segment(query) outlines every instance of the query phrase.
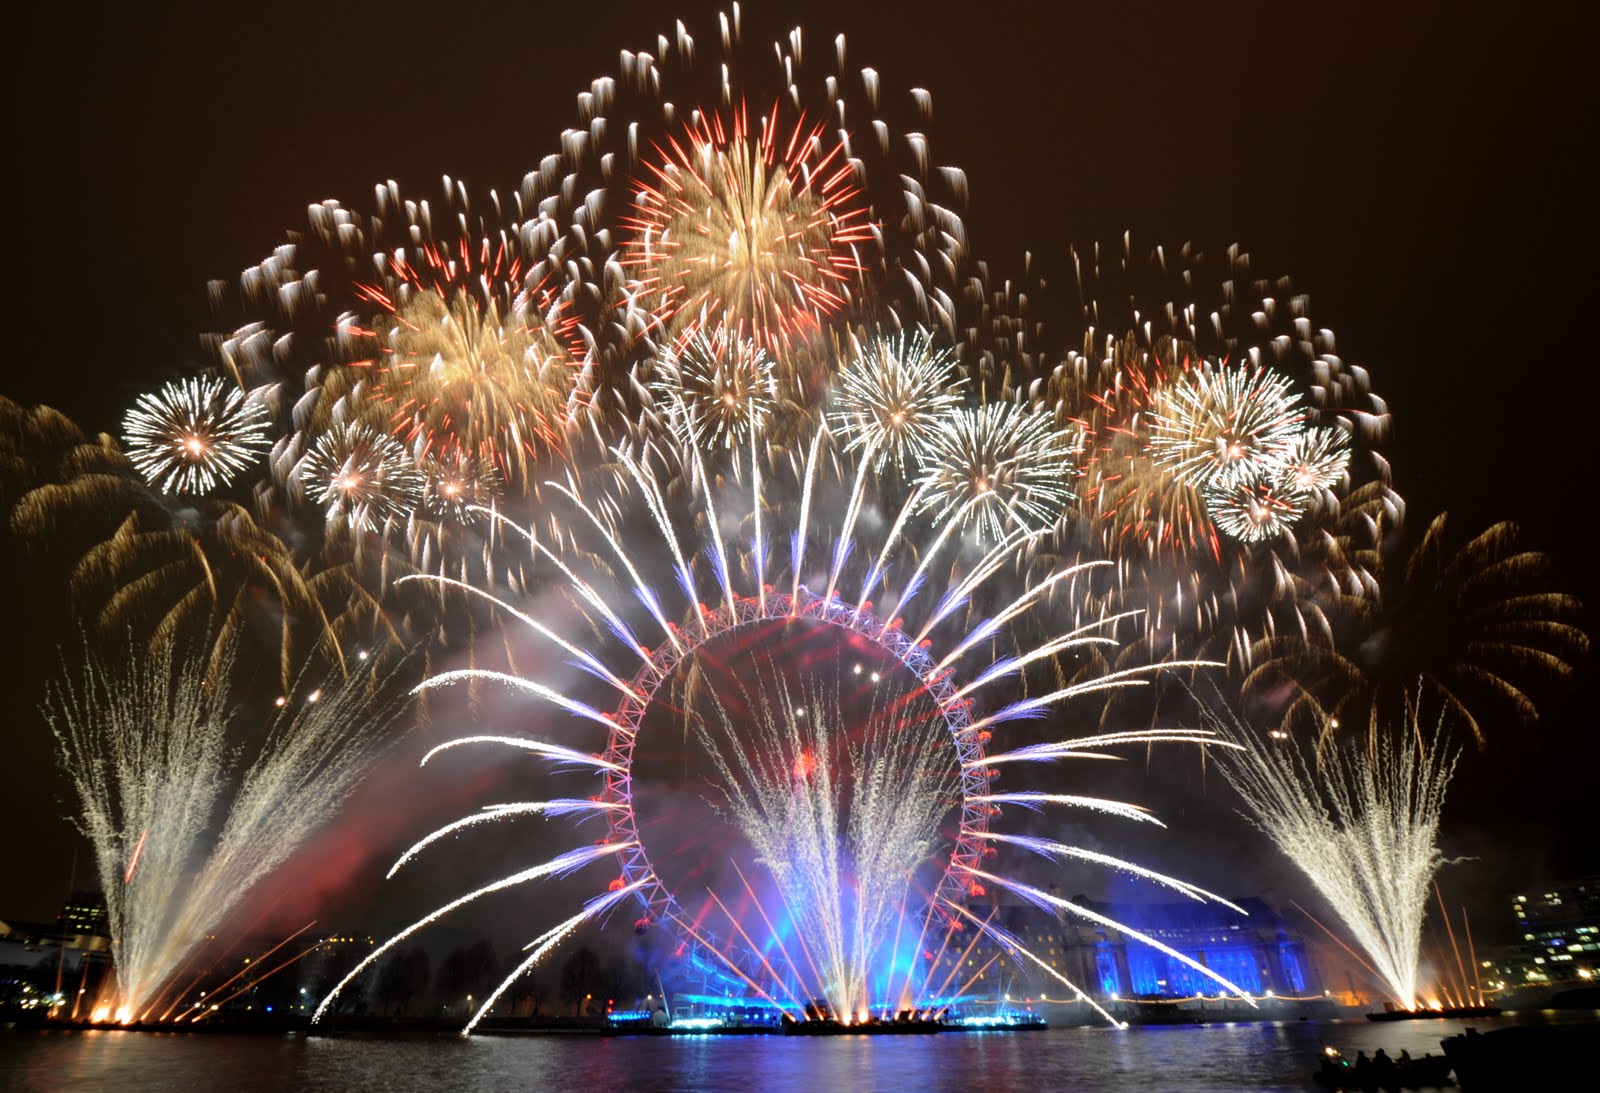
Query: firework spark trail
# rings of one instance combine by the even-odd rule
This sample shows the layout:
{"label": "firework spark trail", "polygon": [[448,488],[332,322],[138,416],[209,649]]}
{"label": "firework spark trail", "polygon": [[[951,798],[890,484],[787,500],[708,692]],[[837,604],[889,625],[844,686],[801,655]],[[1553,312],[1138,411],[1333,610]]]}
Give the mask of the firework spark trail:
{"label": "firework spark trail", "polygon": [[1225,748],[1242,749],[1243,745],[1228,740],[1209,730],[1155,729],[1113,732],[1034,745],[1029,745],[1007,752],[988,755],[972,762],[991,766],[1009,762],[1049,761],[1063,757],[1102,758],[1119,758],[1097,754],[1095,750],[1135,743],[1191,743]]}
{"label": "firework spark trail", "polygon": [[[516,689],[538,696],[576,715],[613,728],[617,726],[609,716],[585,704],[572,699],[542,684],[506,673],[487,669],[458,669],[438,675],[414,689],[413,693],[420,693],[425,689],[447,686],[474,680],[486,680],[503,683]],[[511,738],[472,738],[505,740]]]}
{"label": "firework spark trail", "polygon": [[[737,915],[733,913],[715,891],[708,887],[707,895],[726,919],[742,943],[753,953],[757,954],[762,969],[770,976],[772,981],[795,1001],[798,1013],[803,1013],[803,1004],[786,981],[782,980],[756,940],[751,937]],[[757,908],[770,933],[774,932],[771,923],[758,899],[752,899],[753,903]],[[761,991],[763,997],[781,1008],[781,1004],[773,996],[772,992]],[[748,982],[760,989],[749,976],[744,976]],[[796,971],[791,962],[791,971]]]}
{"label": "firework spark trail", "polygon": [[462,1035],[469,1035],[492,1010],[506,990],[573,932],[586,923],[600,917],[620,901],[633,895],[653,878],[646,877],[589,900],[580,912],[538,938],[525,948],[532,949],[532,953],[498,984],[462,1030]]}
{"label": "firework spark trail", "polygon": [[[615,555],[624,566],[636,589],[641,592],[641,599],[664,633],[677,645],[675,630],[662,613],[658,598],[648,591],[648,587],[633,560],[622,547],[611,527],[594,512],[573,489],[558,483],[546,483],[567,498],[583,513],[606,540]],[[653,499],[659,508],[652,507],[652,512],[665,512],[665,501],[657,493]],[[681,570],[686,573],[687,567],[677,552],[675,538],[672,545]],[[626,455],[620,456],[631,469],[633,465]]]}
{"label": "firework spark trail", "polygon": [[[1313,757],[1290,742],[1226,753],[1221,768],[1242,798],[1247,816],[1307,876],[1380,974],[1393,1000],[1406,1009],[1416,1008],[1419,952],[1431,883],[1443,860],[1437,844],[1440,813],[1457,754],[1446,745],[1441,725],[1426,739],[1413,705],[1406,724],[1378,736],[1371,756],[1357,749],[1330,747]],[[1224,724],[1216,712],[1207,712],[1217,729],[1238,739],[1243,729]]]}
{"label": "firework spark trail", "polygon": [[289,858],[332,815],[368,769],[398,711],[392,703],[374,700],[375,668],[312,692],[316,697],[281,712],[243,771],[227,735],[237,716],[205,681],[208,667],[225,679],[233,675],[234,646],[224,641],[215,650],[183,649],[161,641],[118,665],[89,657],[79,676],[63,678],[52,688],[44,712],[57,738],[60,757],[79,795],[81,829],[92,842],[104,891],[118,979],[117,1019],[139,1019],[185,961],[246,897],[258,881]]}
{"label": "firework spark trail", "polygon": [[[493,743],[529,751],[558,763],[601,770],[618,770],[617,765],[602,758],[567,747],[525,737],[481,735],[457,738],[438,744],[426,754],[419,765],[425,765],[439,752],[459,746],[478,743]],[[504,673],[488,673],[482,677],[504,681]]]}
{"label": "firework spark trail", "polygon": [[1126,1024],[1117,1020],[1113,1015],[1058,971],[1024,946],[1018,940],[1002,929],[979,919],[966,908],[952,901],[944,900],[945,906],[971,922],[1006,947],[1007,951],[1026,957],[1047,973],[1075,992],[1076,998],[1087,1003],[1109,1023],[1115,1028],[1125,1028]]}
{"label": "firework spark trail", "polygon": [[1165,827],[1163,823],[1142,806],[1106,799],[1079,795],[1046,793],[1041,791],[1017,791],[977,795],[968,799],[976,803],[992,805],[1014,804],[1036,811],[1043,805],[1056,805],[1084,809]]}
{"label": "firework spark trail", "polygon": [[965,731],[976,733],[993,725],[1012,720],[1039,717],[1044,710],[1069,698],[1105,690],[1149,685],[1150,681],[1147,677],[1158,671],[1189,667],[1215,668],[1224,666],[1216,661],[1197,660],[1193,661],[1170,661],[1109,673],[1087,682],[1071,685],[1042,696],[1013,703],[971,724]]}
{"label": "firework spark trail", "polygon": [[563,638],[516,607],[470,583],[435,574],[410,574],[395,580],[396,586],[415,581],[436,584],[457,589],[490,602],[540,635],[551,641],[575,658],[575,664],[616,688],[625,696],[634,696],[635,692],[620,678],[589,653]]}
{"label": "firework spark trail", "polygon": [[385,875],[385,879],[392,879],[399,870],[423,850],[437,841],[467,828],[522,815],[542,815],[549,817],[589,814],[616,809],[616,804],[579,799],[556,799],[542,802],[523,802],[485,806],[483,811],[446,824],[412,845],[396,860]]}
{"label": "firework spark trail", "polygon": [[[1014,562],[1019,549],[1031,540],[1031,536],[1018,530],[995,543],[983,557],[955,584],[947,590],[912,640],[919,644],[941,623],[955,612],[969,603],[973,592],[1008,564]],[[903,597],[900,603],[902,607],[909,597]]]}
{"label": "firework spark trail", "polygon": [[466,894],[436,909],[410,925],[376,948],[350,971],[328,994],[313,1013],[312,1023],[319,1022],[345,987],[389,950],[419,930],[455,910],[484,896],[535,880],[550,876],[561,877],[601,859],[616,856],[631,848],[629,844],[606,844],[584,847],[564,853],[549,861],[500,879]]}
{"label": "firework spark trail", "polygon": [[[1095,560],[1070,566],[1031,586],[993,617],[982,621],[959,643],[935,665],[934,672],[943,671],[975,647],[996,634],[1000,628],[1030,608],[1040,597],[1057,583],[1096,569],[1111,566],[1111,561]],[[1096,619],[1062,636],[1066,638],[1074,638],[1096,629],[1112,628],[1122,621],[1141,613],[1135,610]]]}
{"label": "firework spark trail", "polygon": [[163,492],[202,494],[226,485],[260,459],[269,447],[266,437],[267,415],[258,403],[246,400],[243,391],[212,378],[191,378],[166,385],[159,393],[142,395],[125,417],[123,432],[130,460],[152,487]]}
{"label": "firework spark trail", "polygon": [[973,868],[965,869],[974,877],[987,880],[1011,891],[1044,910],[1062,910],[1100,925],[1115,929],[1162,952],[1207,977],[1253,1006],[1254,1002],[1247,992],[1197,961],[1153,937],[1122,923],[1098,914],[1088,908],[1016,880]]}
{"label": "firework spark trail", "polygon": [[1211,901],[1219,903],[1241,914],[1249,914],[1244,909],[1220,896],[1188,883],[1117,857],[1068,845],[1042,837],[1013,835],[990,831],[979,834],[979,838],[1019,846],[1050,859],[1071,858],[1103,865],[1144,878],[1182,893],[1199,902]]}

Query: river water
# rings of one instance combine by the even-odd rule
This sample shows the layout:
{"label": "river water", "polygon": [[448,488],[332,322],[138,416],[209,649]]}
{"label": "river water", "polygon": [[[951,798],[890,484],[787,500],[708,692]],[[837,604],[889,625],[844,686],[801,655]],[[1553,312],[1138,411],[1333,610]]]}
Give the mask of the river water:
{"label": "river water", "polygon": [[[1322,1044],[1333,1045],[1353,1058],[1357,1050],[1440,1054],[1439,1040],[1473,1025],[1485,1031],[1510,1021],[1595,1020],[1600,1013],[1584,1012],[1462,1022],[1437,1020],[1381,1024],[1359,1021],[1273,1022],[1130,1028],[1065,1028],[1036,1032],[941,1033],[935,1036],[802,1038],[775,1036],[743,1037],[442,1036],[413,1038],[18,1031],[0,1032],[0,1088],[19,1090],[231,1090],[549,1090],[566,1093],[734,1090],[740,1093],[816,1093],[838,1091],[1063,1089],[1160,1091],[1307,1090]],[[1592,1088],[1576,1078],[1572,1089]]]}

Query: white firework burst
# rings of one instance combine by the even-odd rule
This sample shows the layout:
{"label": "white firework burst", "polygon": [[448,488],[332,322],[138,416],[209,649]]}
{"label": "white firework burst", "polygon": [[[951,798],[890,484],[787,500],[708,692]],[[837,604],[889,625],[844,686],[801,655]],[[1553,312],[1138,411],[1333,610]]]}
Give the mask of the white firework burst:
{"label": "white firework burst", "polygon": [[1349,437],[1343,429],[1319,427],[1305,430],[1294,439],[1280,456],[1281,468],[1279,478],[1300,490],[1308,493],[1332,488],[1341,480],[1348,468],[1350,460]]}
{"label": "white firework burst", "polygon": [[1018,529],[1035,534],[1054,524],[1074,495],[1068,485],[1073,469],[1069,437],[1057,428],[1050,414],[1032,412],[1010,402],[994,402],[975,408],[957,410],[940,421],[919,461],[917,487],[922,493],[922,508],[934,511],[938,524],[951,520],[976,527],[980,538],[996,542]]}
{"label": "white firework burst", "polygon": [[503,495],[504,482],[493,463],[476,455],[462,451],[443,458],[430,457],[423,460],[420,469],[423,479],[422,510],[429,515],[462,524],[474,523],[482,518],[482,510],[492,507]]}
{"label": "white firework burst", "polygon": [[262,457],[267,448],[267,417],[260,404],[247,400],[241,390],[219,379],[195,377],[171,383],[156,393],[141,396],[124,418],[124,439],[130,459],[151,486],[162,492],[202,494],[227,484]]}
{"label": "white firework burst", "polygon": [[1305,416],[1288,377],[1264,368],[1216,366],[1207,363],[1161,391],[1150,417],[1150,450],[1155,462],[1181,481],[1196,488],[1226,487],[1274,469],[1300,433]]}
{"label": "white firework burst", "polygon": [[390,435],[358,423],[323,434],[299,466],[299,479],[318,503],[325,506],[329,524],[344,523],[354,530],[377,530],[390,521],[406,519],[416,510],[423,493],[424,479],[404,446]]}
{"label": "white firework burst", "polygon": [[776,406],[775,362],[755,340],[739,337],[724,326],[710,331],[697,330],[676,349],[664,353],[650,388],[653,397],[669,410],[684,441],[700,448],[739,446],[754,431],[759,431]]}
{"label": "white firework burst", "polygon": [[1305,511],[1310,496],[1291,480],[1259,475],[1222,486],[1209,486],[1203,492],[1213,524],[1225,534],[1243,542],[1262,542],[1286,535]]}
{"label": "white firework burst", "polygon": [[828,414],[829,425],[846,438],[845,452],[858,452],[881,473],[887,465],[902,471],[908,463],[917,464],[946,418],[958,407],[960,380],[950,382],[955,356],[947,350],[935,350],[929,332],[921,329],[913,333],[873,339],[846,364],[838,379],[834,397],[836,409]]}

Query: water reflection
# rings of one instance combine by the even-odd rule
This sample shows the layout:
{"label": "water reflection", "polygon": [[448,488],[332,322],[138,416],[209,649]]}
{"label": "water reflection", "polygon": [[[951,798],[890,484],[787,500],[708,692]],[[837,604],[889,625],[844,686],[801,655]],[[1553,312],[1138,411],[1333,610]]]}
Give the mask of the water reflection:
{"label": "water reflection", "polygon": [[[1439,1040],[1472,1024],[1486,1030],[1502,1021],[1427,1021],[1378,1025],[1362,1021],[1059,1029],[1029,1033],[944,1033],[934,1037],[824,1038],[744,1037],[607,1038],[575,1036],[277,1037],[211,1034],[0,1032],[0,1086],[31,1090],[162,1090],[549,1089],[570,1093],[601,1091],[737,1090],[741,1093],[816,1093],[820,1090],[1056,1089],[1307,1090],[1321,1045],[1331,1044],[1352,1057],[1357,1050],[1439,1054]],[[1600,1019],[1600,1012],[1521,1015],[1522,1023]]]}

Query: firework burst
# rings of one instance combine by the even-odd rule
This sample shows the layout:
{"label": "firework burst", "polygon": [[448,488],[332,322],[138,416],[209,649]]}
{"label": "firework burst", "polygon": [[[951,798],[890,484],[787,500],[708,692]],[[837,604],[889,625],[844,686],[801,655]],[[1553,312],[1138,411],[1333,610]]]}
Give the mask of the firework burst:
{"label": "firework burst", "polygon": [[681,139],[669,138],[649,170],[653,178],[639,184],[632,213],[623,223],[633,236],[624,242],[627,258],[660,321],[673,331],[695,327],[709,314],[767,349],[780,350],[846,304],[851,278],[862,269],[856,250],[872,239],[864,208],[856,204],[850,166],[840,144],[824,149],[823,128],[800,123],[784,134],[777,107],[751,127],[743,106],[729,120],[703,114]]}
{"label": "firework burst", "polygon": [[1344,478],[1350,463],[1349,436],[1340,428],[1318,427],[1306,429],[1294,438],[1277,457],[1281,465],[1276,477],[1288,487],[1307,493],[1331,489]]}
{"label": "firework burst", "polygon": [[1299,433],[1305,416],[1288,377],[1267,369],[1207,364],[1189,372],[1182,380],[1163,388],[1150,420],[1150,446],[1156,462],[1180,481],[1195,487],[1228,487],[1248,477],[1273,471]]}
{"label": "firework burst", "polygon": [[1413,697],[1442,706],[1448,719],[1484,743],[1486,726],[1501,721],[1529,726],[1538,720],[1534,696],[1542,684],[1571,677],[1588,654],[1589,639],[1577,623],[1583,607],[1577,598],[1549,587],[1549,558],[1525,547],[1515,524],[1497,523],[1452,546],[1445,513],[1435,517],[1410,547],[1397,535],[1398,513],[1370,516],[1385,547],[1370,563],[1375,587],[1360,596],[1326,600],[1323,626],[1300,633],[1286,632],[1261,638],[1253,652],[1258,663],[1241,683],[1246,695],[1288,691],[1293,697],[1281,711],[1285,724],[1308,723],[1324,734],[1341,720],[1354,726],[1374,712],[1387,724],[1402,720]]}
{"label": "firework burst", "polygon": [[1251,477],[1237,479],[1227,485],[1208,486],[1203,492],[1211,518],[1221,532],[1242,542],[1251,543],[1274,539],[1288,534],[1305,510],[1308,495],[1292,480]]}
{"label": "firework burst", "polygon": [[494,464],[474,455],[458,451],[454,457],[441,458],[429,457],[424,459],[419,468],[423,479],[421,510],[428,515],[461,524],[475,523],[482,518],[482,510],[491,509],[503,496],[504,481]]}
{"label": "firework burst", "polygon": [[874,337],[848,361],[837,380],[833,396],[835,409],[827,415],[830,425],[847,440],[843,450],[871,463],[880,474],[889,465],[899,472],[916,465],[932,445],[935,436],[959,405],[960,380],[952,380],[955,362],[954,353],[934,349],[930,332],[922,330],[888,337]]}
{"label": "firework burst", "polygon": [[382,409],[385,428],[413,449],[419,459],[436,457],[451,463],[471,458],[491,463],[505,476],[522,473],[528,460],[565,450],[565,426],[574,413],[576,368],[570,343],[575,320],[564,318],[555,292],[522,286],[527,271],[504,246],[481,239],[473,249],[464,243],[453,256],[427,246],[410,258],[403,252],[381,258],[384,281],[357,287],[359,296],[373,311],[368,320],[349,316],[341,327],[355,357],[348,374],[364,386],[364,398]]}
{"label": "firework burst", "polygon": [[979,407],[958,410],[944,418],[931,434],[918,466],[917,488],[937,523],[953,520],[976,528],[980,538],[998,543],[1019,530],[1032,533],[1051,527],[1074,496],[1069,486],[1073,470],[1070,435],[1058,430],[1048,414],[1035,413],[1010,402],[991,402]]}
{"label": "firework burst", "polygon": [[124,437],[130,459],[152,487],[162,492],[203,494],[230,483],[240,473],[251,466],[267,451],[266,415],[259,405],[246,399],[242,391],[216,378],[191,378],[166,385],[159,393],[141,396],[124,419]]}
{"label": "firework burst", "polygon": [[686,337],[679,348],[664,355],[649,388],[656,401],[667,408],[676,423],[683,441],[700,449],[740,446],[753,432],[759,432],[776,405],[775,365],[771,356],[752,339],[737,336],[723,325],[711,330],[697,329]]}
{"label": "firework burst", "polygon": [[357,424],[324,433],[299,465],[298,479],[324,509],[329,524],[344,524],[353,530],[376,531],[392,521],[402,521],[413,513],[422,499],[424,480],[405,448],[392,437],[369,426]]}

